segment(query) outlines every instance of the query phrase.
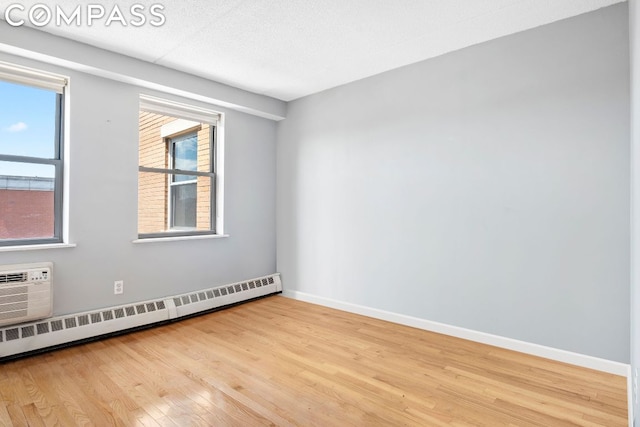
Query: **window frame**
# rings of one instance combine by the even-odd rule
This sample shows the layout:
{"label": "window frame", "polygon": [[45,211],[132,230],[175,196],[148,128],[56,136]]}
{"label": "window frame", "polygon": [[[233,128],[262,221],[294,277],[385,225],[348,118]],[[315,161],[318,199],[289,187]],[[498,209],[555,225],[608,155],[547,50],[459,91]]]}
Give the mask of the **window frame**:
{"label": "window frame", "polygon": [[54,154],[52,158],[15,155],[0,153],[0,161],[28,164],[50,165],[54,167],[54,228],[52,237],[0,239],[0,248],[46,245],[65,243],[66,229],[64,202],[65,192],[64,184],[65,168],[65,109],[68,79],[63,76],[8,63],[0,62],[0,80],[6,82],[39,89],[52,91],[56,93],[56,105],[54,139]]}
{"label": "window frame", "polygon": [[[219,195],[219,169],[220,147],[218,137],[223,120],[223,115],[219,112],[150,96],[140,95],[140,105],[139,110],[181,119],[200,122],[201,124],[210,126],[209,149],[209,172],[181,170],[173,168],[173,155],[170,150],[170,139],[193,132],[193,128],[179,130],[175,133],[163,136],[162,138],[167,147],[170,162],[167,169],[142,166],[138,164],[138,172],[159,173],[167,175],[168,190],[166,203],[168,208],[167,219],[167,230],[153,233],[138,233],[137,241],[149,241],[166,239],[211,236],[222,236],[221,203]],[[187,175],[195,178],[193,182],[197,182],[197,177],[206,177],[210,178],[209,219],[210,228],[206,230],[175,228],[171,227],[172,219],[171,184],[173,175]],[[138,205],[138,215],[140,214]]]}

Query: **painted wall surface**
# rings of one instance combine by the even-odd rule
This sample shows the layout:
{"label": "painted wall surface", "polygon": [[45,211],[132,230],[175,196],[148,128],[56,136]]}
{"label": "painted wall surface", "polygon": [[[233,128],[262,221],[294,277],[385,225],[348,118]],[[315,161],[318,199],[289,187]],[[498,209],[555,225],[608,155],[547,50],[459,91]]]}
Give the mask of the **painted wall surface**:
{"label": "painted wall surface", "polygon": [[291,102],[285,120],[278,124],[278,265],[285,289],[435,321],[620,362],[629,362],[629,74],[627,5],[621,4],[432,59]]}
{"label": "painted wall surface", "polygon": [[629,19],[631,76],[631,154],[630,158],[631,172],[631,256],[631,297],[630,301],[631,319],[630,326],[632,386],[632,412],[636,420],[640,414],[640,405],[637,388],[638,374],[640,367],[640,328],[639,324],[640,314],[640,185],[640,40],[640,10],[637,0],[629,0]]}
{"label": "painted wall surface", "polygon": [[[69,202],[70,242],[78,245],[74,248],[13,252],[0,252],[0,264],[54,261],[54,311],[57,315],[151,299],[234,282],[274,273],[276,268],[275,205],[276,191],[275,147],[276,126],[274,121],[239,112],[193,102],[198,106],[205,106],[225,113],[225,232],[229,238],[136,244],[132,243],[137,237],[138,137],[139,87],[7,55],[0,55],[0,60],[36,67],[70,76],[69,99]],[[124,295],[113,295],[114,280],[124,280]],[[190,76],[182,74],[172,82],[177,89],[189,82]],[[168,95],[168,99],[189,103],[191,101]],[[162,93],[143,90],[145,94],[162,97]]]}

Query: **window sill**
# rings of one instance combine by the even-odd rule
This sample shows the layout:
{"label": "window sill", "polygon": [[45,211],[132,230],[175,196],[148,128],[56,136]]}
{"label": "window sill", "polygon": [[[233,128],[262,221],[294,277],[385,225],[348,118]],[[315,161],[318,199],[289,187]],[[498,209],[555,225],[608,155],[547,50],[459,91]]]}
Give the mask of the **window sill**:
{"label": "window sill", "polygon": [[60,243],[53,243],[51,244],[24,245],[18,246],[0,246],[0,252],[26,251],[35,250],[48,250],[53,249],[72,248],[76,247],[76,244]]}
{"label": "window sill", "polygon": [[214,239],[227,238],[230,236],[226,234],[210,234],[208,235],[203,235],[181,236],[153,237],[149,238],[145,238],[133,240],[132,243],[136,244],[147,243],[152,243],[174,241],[191,240]]}

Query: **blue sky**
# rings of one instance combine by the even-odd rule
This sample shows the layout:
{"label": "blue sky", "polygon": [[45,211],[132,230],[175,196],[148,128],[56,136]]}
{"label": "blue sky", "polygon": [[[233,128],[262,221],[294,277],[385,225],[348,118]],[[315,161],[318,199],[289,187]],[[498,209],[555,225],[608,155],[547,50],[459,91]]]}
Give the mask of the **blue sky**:
{"label": "blue sky", "polygon": [[[35,157],[50,158],[54,157],[56,97],[56,92],[0,81],[0,154],[18,155]],[[0,175],[38,176],[43,177],[53,177],[54,167],[46,165],[28,165],[3,161],[0,161]]]}

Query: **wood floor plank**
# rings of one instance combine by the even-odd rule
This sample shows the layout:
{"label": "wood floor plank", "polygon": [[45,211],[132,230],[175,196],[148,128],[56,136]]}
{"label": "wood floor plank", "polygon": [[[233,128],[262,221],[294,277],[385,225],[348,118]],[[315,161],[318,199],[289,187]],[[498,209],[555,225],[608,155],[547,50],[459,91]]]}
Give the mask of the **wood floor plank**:
{"label": "wood floor plank", "polygon": [[618,427],[627,426],[626,378],[566,364],[288,299],[277,295],[164,326],[20,360],[0,364],[0,425],[15,426],[200,426],[374,426],[378,425],[433,426],[595,426]]}
{"label": "wood floor plank", "polygon": [[[35,405],[41,417],[47,426],[55,426],[76,425],[77,423],[61,402],[60,397],[57,392],[57,388],[60,384],[56,380],[56,376],[48,366],[42,363],[27,363],[32,359],[26,359],[20,368],[21,374],[23,378],[27,377],[29,382],[33,383],[32,387],[38,391],[34,391],[38,396],[35,400]],[[52,400],[50,396],[55,396],[57,399]]]}
{"label": "wood floor plank", "polygon": [[34,403],[22,406],[22,411],[29,426],[32,427],[45,427],[46,423],[44,418],[40,416],[36,407]]}
{"label": "wood floor plank", "polygon": [[4,425],[9,426],[12,424],[12,421],[9,413],[7,409],[7,405],[5,401],[0,401],[0,425]]}
{"label": "wood floor plank", "polygon": [[28,423],[23,412],[21,407],[14,403],[10,403],[6,405],[6,409],[9,415],[11,423],[9,425],[17,427],[21,427],[23,426],[28,427]]}

